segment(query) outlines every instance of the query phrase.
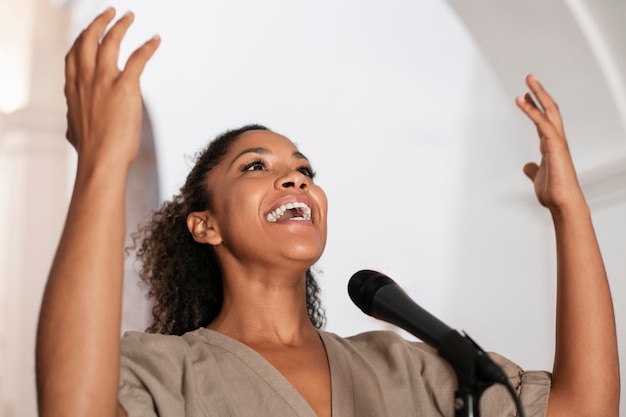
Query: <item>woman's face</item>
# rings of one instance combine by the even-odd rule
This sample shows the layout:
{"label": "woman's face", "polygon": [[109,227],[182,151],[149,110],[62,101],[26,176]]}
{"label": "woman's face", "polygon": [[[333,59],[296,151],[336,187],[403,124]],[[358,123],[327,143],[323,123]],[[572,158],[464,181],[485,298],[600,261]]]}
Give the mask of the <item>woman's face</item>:
{"label": "woman's face", "polygon": [[214,227],[219,236],[218,255],[225,250],[236,259],[249,265],[258,262],[261,266],[284,265],[286,261],[296,261],[308,267],[318,260],[326,244],[327,208],[327,199],[322,189],[313,183],[313,171],[309,162],[289,139],[271,131],[253,130],[244,133],[234,142],[223,159],[209,174],[207,180],[213,203],[210,214]]}

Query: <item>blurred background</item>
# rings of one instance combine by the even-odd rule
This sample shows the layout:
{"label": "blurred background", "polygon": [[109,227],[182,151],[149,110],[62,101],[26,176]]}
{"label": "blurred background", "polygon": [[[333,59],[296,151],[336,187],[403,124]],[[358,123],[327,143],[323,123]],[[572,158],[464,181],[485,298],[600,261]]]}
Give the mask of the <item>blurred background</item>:
{"label": "blurred background", "polygon": [[[72,185],[76,157],[65,141],[64,56],[76,35],[100,12],[112,4],[120,15],[130,9],[137,15],[123,46],[120,66],[132,50],[157,32],[163,43],[141,77],[146,111],[140,157],[134,165],[128,190],[129,233],[162,201],[177,192],[189,170],[193,155],[219,132],[251,122],[261,123],[291,138],[310,159],[330,200],[328,249],[317,267],[328,319],[326,330],[345,336],[370,329],[391,327],[366,316],[350,302],[345,288],[351,275],[361,269],[379,269],[397,281],[420,305],[455,328],[465,330],[487,350],[500,352],[527,369],[551,369],[554,339],[555,260],[553,231],[548,212],[536,203],[531,184],[520,171],[525,162],[539,160],[535,129],[515,107],[514,96],[525,94],[524,76],[534,72],[559,102],[579,176],[590,204],[611,283],[620,342],[626,338],[626,2],[616,0],[499,1],[495,0],[359,0],[300,2],[287,0],[205,1],[0,0],[0,417],[35,417],[34,351],[35,331],[42,292],[63,224]],[[136,281],[136,265],[128,259],[123,330],[145,329],[149,305]]]}

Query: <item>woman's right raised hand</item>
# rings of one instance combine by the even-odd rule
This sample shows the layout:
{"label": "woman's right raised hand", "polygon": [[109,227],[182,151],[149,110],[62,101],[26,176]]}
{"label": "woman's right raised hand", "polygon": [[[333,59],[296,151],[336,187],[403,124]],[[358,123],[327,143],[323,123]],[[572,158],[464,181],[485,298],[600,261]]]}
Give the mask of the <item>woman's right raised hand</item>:
{"label": "woman's right raised hand", "polygon": [[37,385],[40,416],[73,416],[110,417],[124,414],[117,402],[120,366],[120,330],[123,287],[125,227],[125,193],[128,169],[137,154],[142,118],[142,103],[139,80],[145,65],[158,47],[160,39],[155,36],[133,52],[122,71],[117,66],[120,44],[133,19],[133,14],[127,13],[106,31],[115,14],[114,9],[107,9],[82,32],[66,56],[66,93],[68,108],[68,139],[78,151],[78,170],[66,222],[50,272],[41,307],[37,338]]}
{"label": "woman's right raised hand", "polygon": [[106,32],[107,27],[115,17],[114,8],[108,8],[96,18],[79,36],[66,56],[66,79],[65,92],[68,108],[68,123],[67,138],[76,149],[80,159],[84,158],[91,163],[103,161],[112,161],[117,164],[130,165],[136,156],[139,142],[142,114],[142,103],[139,79],[147,62],[153,55],[160,43],[160,38],[156,35],[134,51],[129,58],[123,70],[118,69],[118,59],[121,42],[135,16],[129,12],[123,16]]}

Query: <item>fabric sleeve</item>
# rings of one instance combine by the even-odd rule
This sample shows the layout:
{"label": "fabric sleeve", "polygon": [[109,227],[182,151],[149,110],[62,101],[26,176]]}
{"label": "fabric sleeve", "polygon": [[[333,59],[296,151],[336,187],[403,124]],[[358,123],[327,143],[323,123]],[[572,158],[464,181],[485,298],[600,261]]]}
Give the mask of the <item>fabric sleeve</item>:
{"label": "fabric sleeve", "polygon": [[[551,384],[551,373],[543,371],[526,371],[510,360],[496,353],[489,353],[490,357],[499,365],[508,378],[509,382],[516,392],[524,410],[526,417],[545,417]],[[422,377],[426,379],[429,391],[432,396],[433,403],[441,410],[442,415],[454,415],[454,409],[448,406],[452,403],[457,386],[457,382],[452,368],[447,363],[444,367],[438,366],[444,361],[433,348],[421,342],[412,342],[411,345],[416,352],[424,352],[417,355],[431,354],[430,358],[423,355],[420,360],[428,364],[422,373]],[[481,417],[513,417],[518,416],[515,402],[508,390],[503,385],[495,384],[487,389],[480,398],[479,408]]]}
{"label": "fabric sleeve", "polygon": [[[515,390],[519,398],[525,413],[527,417],[545,417],[551,384],[551,373],[543,371],[524,371],[520,367],[509,360],[497,354],[489,353],[490,357],[500,366],[508,377],[510,383]],[[495,385],[486,390],[481,399],[480,405],[481,415],[486,417],[517,416],[517,412],[514,402],[509,393],[503,385]]]}
{"label": "fabric sleeve", "polygon": [[130,417],[185,416],[184,398],[181,393],[180,384],[183,367],[179,352],[171,347],[178,343],[171,337],[157,337],[137,332],[129,332],[122,337],[121,350],[121,359],[120,382],[118,394],[118,401]]}

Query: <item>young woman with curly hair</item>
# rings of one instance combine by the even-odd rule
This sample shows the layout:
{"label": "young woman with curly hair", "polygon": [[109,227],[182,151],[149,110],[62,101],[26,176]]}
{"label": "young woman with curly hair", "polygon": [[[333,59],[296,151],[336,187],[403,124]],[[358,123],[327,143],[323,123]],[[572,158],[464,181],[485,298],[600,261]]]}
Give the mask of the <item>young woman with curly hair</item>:
{"label": "young woman with curly hair", "polygon": [[[189,232],[187,225],[188,215],[212,207],[212,195],[206,187],[207,178],[214,167],[223,159],[233,142],[248,131],[270,131],[264,126],[254,124],[227,131],[212,141],[209,146],[197,155],[195,164],[179,194],[152,214],[150,221],[135,234],[135,240],[139,242],[137,257],[141,262],[140,278],[151,288],[149,294],[154,301],[152,324],[148,328],[149,332],[180,335],[211,323],[222,309],[222,276],[213,246],[197,242]],[[309,317],[315,328],[323,328],[324,316],[319,298],[319,287],[309,267],[306,272],[306,304]]]}
{"label": "young woman with curly hair", "polygon": [[[310,163],[289,139],[258,125],[225,133],[200,156],[179,196],[155,213],[140,235],[139,257],[143,262],[142,278],[150,284],[155,303],[151,333],[131,332],[120,339],[124,244],[124,199],[128,168],[137,154],[141,121],[140,73],[160,43],[156,36],[135,51],[121,71],[117,66],[120,43],[134,16],[127,14],[106,30],[115,13],[109,8],[82,32],[66,57],[66,93],[68,105],[68,139],[78,151],[77,176],[66,224],[49,277],[41,311],[37,345],[37,377],[40,416],[360,416],[453,416],[456,378],[449,365],[424,344],[408,342],[391,332],[372,332],[345,338],[320,330],[322,319],[310,268],[322,254],[326,240],[326,195],[314,181]],[[536,126],[540,137],[541,163],[525,165],[524,172],[533,181],[538,201],[552,213],[557,243],[557,321],[555,359],[553,372],[527,372],[497,354],[492,356],[508,376],[529,416],[617,416],[619,399],[619,373],[612,301],[588,208],[578,183],[556,104],[533,76],[526,79],[531,92],[516,103]],[[488,390],[481,399],[481,411],[488,416],[516,415],[514,404],[502,390]]]}

